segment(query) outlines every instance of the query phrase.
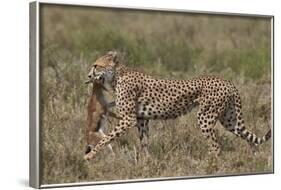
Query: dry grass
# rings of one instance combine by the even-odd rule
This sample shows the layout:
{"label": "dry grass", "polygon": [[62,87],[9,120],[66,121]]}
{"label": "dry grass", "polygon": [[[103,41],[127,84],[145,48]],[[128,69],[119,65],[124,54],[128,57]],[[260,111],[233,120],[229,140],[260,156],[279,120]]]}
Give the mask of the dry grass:
{"label": "dry grass", "polygon": [[[108,180],[150,178],[172,176],[190,176],[232,174],[272,171],[272,155],[270,142],[260,146],[257,155],[253,155],[247,143],[224,130],[221,125],[217,124],[219,139],[222,146],[222,153],[218,160],[213,160],[208,156],[206,143],[197,127],[195,115],[196,111],[175,120],[151,122],[149,149],[150,155],[141,154],[137,130],[133,128],[125,135],[112,143],[116,155],[112,156],[104,149],[93,162],[85,162],[83,158],[85,143],[84,135],[86,122],[87,87],[83,83],[91,63],[99,56],[111,49],[116,49],[124,53],[125,61],[130,66],[159,77],[172,78],[188,78],[204,74],[219,75],[224,78],[232,80],[241,93],[245,120],[247,127],[261,137],[267,131],[271,116],[270,29],[270,20],[259,18],[228,17],[186,14],[174,14],[131,12],[73,7],[66,8],[55,6],[45,6],[42,11],[41,57],[42,75],[41,82],[42,164],[42,184]],[[107,128],[113,129],[115,122]]]}

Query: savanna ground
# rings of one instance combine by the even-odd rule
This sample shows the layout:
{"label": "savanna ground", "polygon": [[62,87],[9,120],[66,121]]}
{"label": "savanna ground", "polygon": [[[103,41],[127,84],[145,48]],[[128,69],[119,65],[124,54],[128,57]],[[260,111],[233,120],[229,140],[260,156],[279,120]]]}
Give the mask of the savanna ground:
{"label": "savanna ground", "polygon": [[[110,155],[106,149],[98,154],[97,158],[89,163],[83,160],[85,145],[86,110],[88,94],[88,88],[84,83],[89,69],[94,60],[109,50],[117,50],[123,54],[124,62],[129,66],[158,77],[174,79],[186,79],[205,74],[220,76],[233,82],[241,93],[245,122],[248,128],[259,136],[263,136],[271,124],[271,24],[270,19],[232,16],[221,16],[197,14],[179,14],[171,13],[131,11],[78,7],[65,7],[50,5],[43,5],[41,16],[41,90],[42,184],[146,178],[174,176],[192,176],[272,172],[272,143],[268,142],[259,147],[257,154],[253,155],[247,143],[226,131],[218,122],[216,126],[222,150],[220,157],[216,160],[209,159],[206,143],[197,127],[196,110],[175,120],[161,121],[151,121],[150,126],[150,137],[149,148],[150,156],[146,156],[140,152],[137,129],[133,128],[125,135],[112,143],[115,156]],[[108,131],[114,127],[115,121],[108,126]]]}

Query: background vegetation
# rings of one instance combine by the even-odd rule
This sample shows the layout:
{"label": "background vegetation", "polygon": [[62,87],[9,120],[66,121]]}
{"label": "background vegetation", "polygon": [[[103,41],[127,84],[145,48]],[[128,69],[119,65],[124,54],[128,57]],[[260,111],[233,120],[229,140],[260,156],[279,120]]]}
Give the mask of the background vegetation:
{"label": "background vegetation", "polygon": [[[187,79],[200,75],[218,75],[226,79],[232,80],[241,93],[245,120],[247,127],[260,136],[264,135],[271,122],[271,24],[270,19],[233,16],[221,16],[200,14],[168,13],[160,12],[119,10],[83,7],[75,7],[44,5],[41,10],[41,95],[42,177],[42,184],[106,180],[150,178],[154,177],[214,175],[268,172],[272,171],[272,151],[270,142],[260,146],[257,155],[253,155],[247,143],[225,131],[219,123],[216,127],[222,147],[222,154],[218,160],[211,160],[207,153],[207,146],[197,127],[195,115],[196,111],[175,120],[151,122],[149,150],[151,156],[146,156],[140,152],[137,129],[131,129],[129,133],[112,143],[116,155],[114,157],[105,150],[93,161],[86,163],[83,159],[85,145],[86,109],[88,94],[88,89],[84,84],[89,68],[96,58],[113,49],[122,53],[126,64],[139,70],[158,77]],[[107,128],[112,129],[116,120]]]}

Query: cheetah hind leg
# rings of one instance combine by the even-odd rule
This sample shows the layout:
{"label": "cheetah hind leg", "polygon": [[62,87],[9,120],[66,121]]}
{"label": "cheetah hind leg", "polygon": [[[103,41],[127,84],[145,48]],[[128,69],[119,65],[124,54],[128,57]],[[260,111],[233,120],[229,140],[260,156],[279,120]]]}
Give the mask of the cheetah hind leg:
{"label": "cheetah hind leg", "polygon": [[[242,139],[241,129],[238,127],[236,118],[229,115],[230,112],[224,114],[220,120],[220,122],[224,128],[238,137],[241,137]],[[256,144],[249,142],[247,143],[250,145],[251,151],[252,151],[254,155],[255,154],[257,153],[257,148]]]}
{"label": "cheetah hind leg", "polygon": [[267,141],[270,137],[271,131],[270,131],[262,138],[257,137],[256,135],[250,132],[246,129],[244,125],[244,121],[242,118],[242,114],[241,112],[237,113],[236,112],[234,104],[231,104],[227,110],[225,112],[220,119],[220,123],[224,126],[223,127],[237,136],[247,141],[250,146],[252,152],[255,154],[257,153],[258,149],[257,145],[262,144],[262,143]]}
{"label": "cheetah hind leg", "polygon": [[197,114],[198,124],[204,137],[207,139],[209,148],[208,151],[210,155],[214,155],[217,158],[220,152],[220,147],[218,141],[217,142],[216,132],[214,128],[214,127],[216,123],[215,117],[204,118],[204,113],[203,113],[199,110]]}

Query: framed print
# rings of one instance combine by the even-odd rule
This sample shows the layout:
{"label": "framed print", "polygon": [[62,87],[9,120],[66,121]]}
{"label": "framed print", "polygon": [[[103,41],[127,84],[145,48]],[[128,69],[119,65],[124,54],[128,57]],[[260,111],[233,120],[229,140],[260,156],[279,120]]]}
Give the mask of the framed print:
{"label": "framed print", "polygon": [[30,186],[39,188],[133,182],[258,174],[269,174],[274,172],[273,147],[274,128],[273,121],[274,90],[273,67],[274,16],[269,15],[260,15],[207,12],[134,7],[113,7],[97,5],[75,5],[42,1],[30,3]]}

